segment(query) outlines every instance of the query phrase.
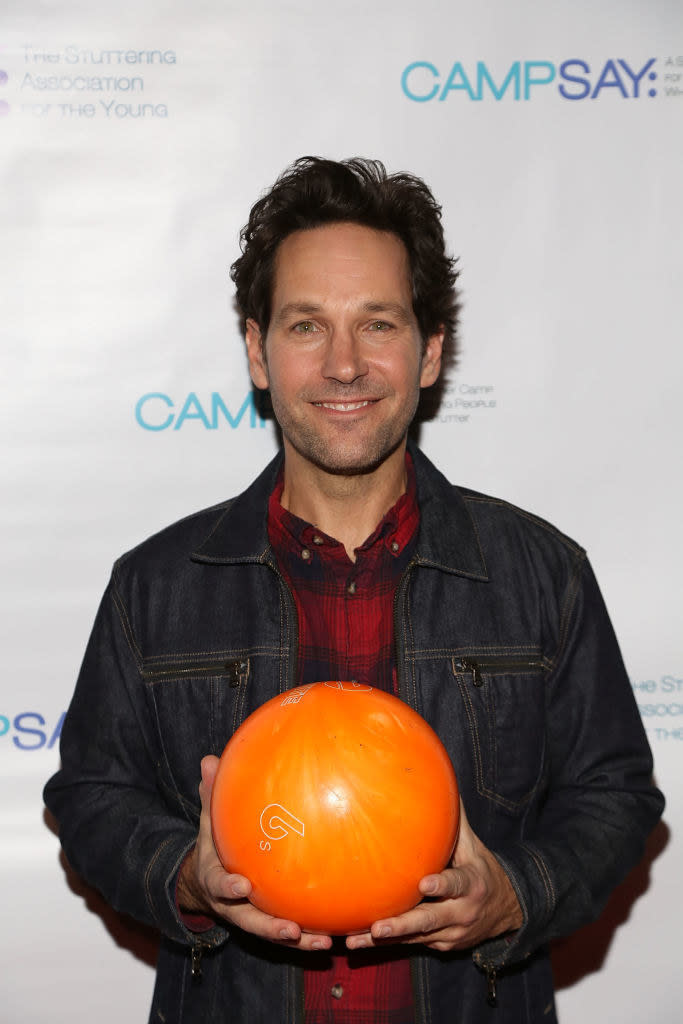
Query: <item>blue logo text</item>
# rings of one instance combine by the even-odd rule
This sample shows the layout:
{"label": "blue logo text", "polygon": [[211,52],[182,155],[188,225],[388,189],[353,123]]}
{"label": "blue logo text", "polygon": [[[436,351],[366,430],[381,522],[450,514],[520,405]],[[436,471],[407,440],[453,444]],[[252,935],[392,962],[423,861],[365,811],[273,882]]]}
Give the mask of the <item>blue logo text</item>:
{"label": "blue logo text", "polygon": [[243,421],[251,428],[266,426],[265,422],[258,413],[254,401],[253,393],[249,392],[244,399],[239,409],[233,414],[218,392],[212,392],[209,401],[203,404],[195,392],[190,392],[179,405],[178,412],[176,404],[169,395],[159,392],[150,392],[140,397],[135,407],[135,417],[137,422],[144,430],[161,431],[171,428],[178,431],[187,421],[197,421],[206,429],[217,429],[221,423],[226,423],[230,428],[237,429]]}
{"label": "blue logo text", "polygon": [[626,99],[638,99],[646,92],[649,97],[655,97],[658,91],[652,86],[646,90],[645,83],[657,81],[657,73],[653,69],[657,59],[652,57],[635,69],[624,58],[609,59],[597,68],[592,68],[588,61],[576,58],[566,60],[559,64],[547,60],[515,61],[507,68],[492,71],[483,60],[467,67],[459,60],[443,71],[430,61],[414,61],[405,68],[401,77],[401,87],[407,98],[415,102],[444,101],[453,94],[465,96],[473,102],[491,98],[497,101],[508,98],[518,101],[529,101],[539,87],[548,87],[554,82],[557,93],[563,98],[569,100],[597,99],[606,91]]}

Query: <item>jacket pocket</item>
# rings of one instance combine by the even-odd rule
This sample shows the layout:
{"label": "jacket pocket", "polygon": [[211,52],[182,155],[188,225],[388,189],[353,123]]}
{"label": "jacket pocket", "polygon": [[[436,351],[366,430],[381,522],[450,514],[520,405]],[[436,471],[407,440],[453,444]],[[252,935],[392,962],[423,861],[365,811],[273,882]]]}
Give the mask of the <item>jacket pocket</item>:
{"label": "jacket pocket", "polygon": [[251,671],[250,658],[209,654],[183,655],[172,658],[147,658],[143,666],[142,675],[153,706],[162,756],[158,766],[159,782],[169,796],[174,797],[193,818],[199,810],[198,788],[201,758],[209,754],[220,756],[228,740],[241,720],[247,684]]}
{"label": "jacket pocket", "polygon": [[452,670],[459,685],[472,746],[473,765],[477,791],[484,797],[512,813],[518,813],[534,796],[542,782],[545,757],[545,707],[544,678],[549,666],[540,653],[509,654],[474,653],[452,657]]}

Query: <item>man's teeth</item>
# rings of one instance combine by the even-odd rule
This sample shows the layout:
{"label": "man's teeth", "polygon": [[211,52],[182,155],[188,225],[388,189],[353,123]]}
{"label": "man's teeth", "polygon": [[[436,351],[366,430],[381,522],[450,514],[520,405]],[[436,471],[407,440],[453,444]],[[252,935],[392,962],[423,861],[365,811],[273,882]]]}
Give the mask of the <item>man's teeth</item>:
{"label": "man's teeth", "polygon": [[357,402],[348,402],[344,403],[340,402],[321,402],[315,403],[317,406],[333,410],[344,411],[353,411],[364,407],[370,404],[369,400]]}

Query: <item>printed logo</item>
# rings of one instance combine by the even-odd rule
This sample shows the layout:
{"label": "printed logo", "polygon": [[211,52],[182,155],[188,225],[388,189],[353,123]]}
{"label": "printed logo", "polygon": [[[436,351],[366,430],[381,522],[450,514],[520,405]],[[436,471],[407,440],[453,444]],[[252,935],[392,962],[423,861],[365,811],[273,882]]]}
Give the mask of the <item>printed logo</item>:
{"label": "printed logo", "polygon": [[269,840],[278,841],[293,832],[303,837],[305,829],[303,822],[279,803],[272,803],[264,808],[260,817],[260,826],[263,833]]}
{"label": "printed logo", "polygon": [[236,430],[243,421],[252,429],[257,427],[264,428],[266,424],[257,411],[252,391],[247,394],[234,414],[227,403],[218,392],[212,392],[208,400],[201,401],[196,392],[191,392],[179,403],[174,402],[173,398],[163,392],[149,392],[138,399],[135,408],[135,418],[139,426],[148,431],[158,432],[169,429],[180,430],[189,420],[200,424],[204,429],[213,430],[224,424]]}
{"label": "printed logo", "polygon": [[281,702],[281,706],[283,706],[299,704],[308,691],[309,691],[314,684],[309,684],[302,687],[298,687],[287,692],[284,698]]}
{"label": "printed logo", "polygon": [[[647,679],[631,683],[638,703],[638,708],[650,739],[660,741],[683,740],[683,728],[676,720],[683,716],[683,705],[681,698],[683,691],[683,678],[670,674],[666,674],[657,679]],[[679,700],[669,699],[676,694]],[[646,696],[646,702],[641,704],[641,699]]]}
{"label": "printed logo", "polygon": [[[114,49],[97,47],[34,45],[23,46],[20,67],[13,69],[12,81],[15,93],[14,111],[34,117],[67,120],[82,119],[87,120],[118,121],[130,119],[167,119],[169,114],[168,104],[153,95],[158,82],[169,74],[178,61],[176,51],[167,48],[149,49]],[[10,112],[10,103],[0,98],[0,115]],[[8,70],[0,68],[0,88],[8,81]],[[134,93],[136,102],[131,102]]]}
{"label": "printed logo", "polygon": [[442,102],[454,96],[473,101],[494,100],[531,101],[548,88],[561,99],[572,101],[601,99],[609,95],[629,100],[683,95],[683,56],[670,56],[665,58],[651,57],[638,59],[610,58],[596,64],[581,58],[571,58],[558,63],[548,60],[516,60],[506,67],[490,68],[485,61],[464,62],[459,60],[448,66],[439,66],[428,60],[413,61],[404,68],[400,81],[401,90],[409,100],[419,103]]}
{"label": "printed logo", "polygon": [[354,681],[327,681],[323,684],[328,688],[337,689],[346,692],[370,692],[374,689],[371,685],[358,683]]}
{"label": "printed logo", "polygon": [[495,386],[491,384],[472,384],[465,382],[447,382],[444,387],[443,395],[439,409],[437,423],[455,425],[473,422],[482,412],[496,410],[498,401],[495,397]]}
{"label": "printed logo", "polygon": [[11,719],[5,715],[0,715],[0,738],[6,736],[11,739],[15,747],[23,751],[33,751],[44,748],[52,749],[59,740],[61,733],[66,712],[61,712],[55,724],[48,724],[44,716],[37,712],[31,711],[18,713]]}

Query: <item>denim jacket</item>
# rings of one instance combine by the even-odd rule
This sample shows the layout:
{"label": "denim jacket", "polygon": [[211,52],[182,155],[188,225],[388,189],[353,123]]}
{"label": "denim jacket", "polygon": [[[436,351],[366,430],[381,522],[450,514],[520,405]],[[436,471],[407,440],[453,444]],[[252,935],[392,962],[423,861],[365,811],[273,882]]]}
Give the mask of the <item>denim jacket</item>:
{"label": "denim jacket", "polygon": [[[507,871],[523,911],[523,925],[515,935],[490,941],[471,952],[444,954],[409,945],[417,1021],[516,1024],[556,1021],[547,943],[597,917],[612,890],[642,855],[645,839],[662,811],[663,799],[651,782],[651,756],[610,622],[583,550],[545,522],[502,501],[452,486],[417,448],[413,450],[421,518],[415,554],[399,585],[395,603],[396,658],[400,695],[437,730],[453,761],[471,826]],[[156,1023],[303,1022],[303,966],[325,953],[299,953],[220,925],[198,935],[187,930],[175,907],[178,868],[195,840],[199,815],[199,763],[204,754],[220,754],[233,731],[256,706],[296,684],[297,626],[294,604],[268,546],[266,506],[282,460],[278,456],[241,496],[185,519],[144,542],[117,562],[99,610],[62,735],[62,768],[46,785],[45,801],[59,822],[61,841],[69,861],[115,908],[156,926],[163,935],[150,1020]]]}

